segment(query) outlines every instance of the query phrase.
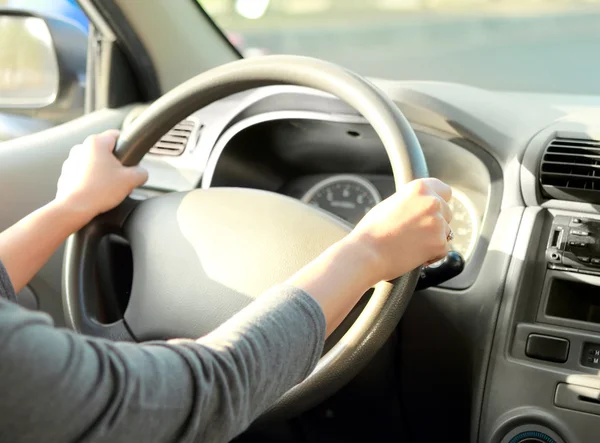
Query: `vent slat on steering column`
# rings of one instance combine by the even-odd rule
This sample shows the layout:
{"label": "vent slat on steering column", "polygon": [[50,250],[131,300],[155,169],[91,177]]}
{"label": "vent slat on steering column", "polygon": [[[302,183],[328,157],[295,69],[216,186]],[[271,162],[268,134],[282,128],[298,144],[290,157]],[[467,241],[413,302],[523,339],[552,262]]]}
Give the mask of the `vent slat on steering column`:
{"label": "vent slat on steering column", "polygon": [[158,155],[177,156],[181,155],[185,150],[192,134],[197,124],[192,120],[184,120],[178,124],[160,139],[149,151],[150,153]]}
{"label": "vent slat on steering column", "polygon": [[600,141],[587,139],[565,138],[554,138],[548,145],[545,150],[541,161],[539,175],[540,183],[544,191],[548,196],[565,200],[596,202],[600,202]]}

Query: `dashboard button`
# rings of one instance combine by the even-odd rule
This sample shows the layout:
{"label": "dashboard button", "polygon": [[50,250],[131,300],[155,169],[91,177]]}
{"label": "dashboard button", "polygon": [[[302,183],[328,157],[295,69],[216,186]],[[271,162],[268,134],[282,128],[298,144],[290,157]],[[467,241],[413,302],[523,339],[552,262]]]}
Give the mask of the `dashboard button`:
{"label": "dashboard button", "polygon": [[580,261],[584,263],[589,263],[590,261],[590,257],[581,256],[577,257],[579,261]]}
{"label": "dashboard button", "polygon": [[584,269],[577,269],[577,272],[583,274],[588,275],[599,276],[600,274],[600,270]]}
{"label": "dashboard button", "polygon": [[588,236],[589,234],[589,232],[581,230],[571,230],[571,232],[569,232],[573,235],[582,236]]}
{"label": "dashboard button", "polygon": [[600,344],[592,343],[587,341],[584,345],[582,353],[581,364],[584,366],[595,368],[600,368]]}
{"label": "dashboard button", "polygon": [[569,350],[569,341],[565,339],[561,338],[537,334],[530,334],[527,340],[525,353],[529,357],[542,360],[559,363],[563,363],[567,361]]}
{"label": "dashboard button", "polygon": [[591,261],[592,264],[595,265],[600,265],[600,258],[592,258]]}

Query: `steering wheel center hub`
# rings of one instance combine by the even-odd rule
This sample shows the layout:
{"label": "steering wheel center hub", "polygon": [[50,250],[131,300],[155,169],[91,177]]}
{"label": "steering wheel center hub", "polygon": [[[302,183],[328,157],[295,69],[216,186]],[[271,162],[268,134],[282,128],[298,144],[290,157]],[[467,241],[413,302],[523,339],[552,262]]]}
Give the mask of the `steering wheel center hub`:
{"label": "steering wheel center hub", "polygon": [[126,236],[130,241],[135,265],[132,292],[125,319],[136,338],[141,341],[176,337],[196,338],[211,331],[268,289],[284,281],[328,247],[345,236],[350,230],[349,226],[324,212],[291,198],[265,191],[237,188],[214,188],[206,190],[170,194],[144,202],[130,216],[125,227]]}

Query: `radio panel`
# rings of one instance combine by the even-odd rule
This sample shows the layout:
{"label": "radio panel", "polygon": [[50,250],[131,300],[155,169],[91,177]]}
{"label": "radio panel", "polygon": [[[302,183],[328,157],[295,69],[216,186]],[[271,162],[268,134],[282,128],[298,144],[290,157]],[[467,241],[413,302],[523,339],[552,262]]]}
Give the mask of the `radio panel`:
{"label": "radio panel", "polygon": [[596,275],[600,275],[600,221],[596,220],[577,217],[561,216],[556,216],[553,223],[546,251],[546,257],[549,268]]}

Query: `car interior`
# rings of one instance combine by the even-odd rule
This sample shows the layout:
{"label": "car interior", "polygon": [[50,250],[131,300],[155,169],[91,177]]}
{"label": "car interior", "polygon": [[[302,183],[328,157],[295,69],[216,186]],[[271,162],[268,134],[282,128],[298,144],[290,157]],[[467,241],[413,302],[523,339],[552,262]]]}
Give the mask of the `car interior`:
{"label": "car interior", "polygon": [[70,148],[92,134],[115,128],[122,131],[114,154],[126,165],[142,164],[149,172],[149,180],[117,208],[73,235],[17,297],[21,306],[49,313],[57,326],[108,339],[137,341],[200,336],[212,330],[267,289],[280,282],[348,232],[367,211],[412,179],[431,175],[452,186],[453,251],[443,260],[371,289],[329,339],[316,371],[282,397],[235,442],[356,442],[597,443],[600,426],[600,97],[593,95],[493,90],[456,82],[368,78],[329,61],[294,55],[262,55],[244,58],[202,6],[191,0],[78,0],[90,23],[87,34],[68,20],[23,9],[0,9],[0,38],[8,27],[35,29],[38,41],[47,41],[37,59],[53,77],[28,89],[21,98],[0,92],[0,231],[54,198],[57,180]]}

